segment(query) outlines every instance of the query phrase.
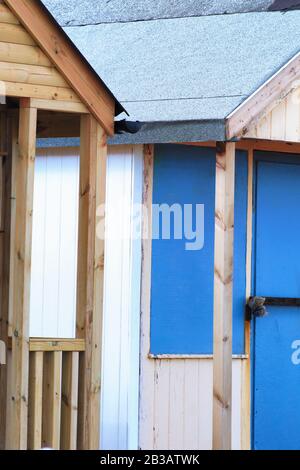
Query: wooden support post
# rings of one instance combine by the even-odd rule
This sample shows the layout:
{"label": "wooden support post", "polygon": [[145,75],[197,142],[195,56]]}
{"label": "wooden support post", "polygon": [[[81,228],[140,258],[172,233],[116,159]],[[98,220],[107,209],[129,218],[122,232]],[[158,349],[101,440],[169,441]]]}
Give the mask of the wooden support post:
{"label": "wooden support post", "polygon": [[36,145],[37,110],[31,107],[30,99],[20,100],[19,137],[19,151],[16,163],[16,211],[14,257],[14,275],[13,283],[14,289],[12,323],[12,331],[11,392],[11,418],[8,424],[8,448],[13,449],[27,449],[28,390],[29,360],[29,324],[30,290],[31,254],[32,234],[33,195],[34,181],[34,169]]}
{"label": "wooden support post", "polygon": [[6,112],[0,112],[0,338],[1,342],[0,347],[0,402],[3,406],[0,406],[0,449],[4,451],[5,447],[6,419],[6,405],[7,370],[6,361],[6,351],[5,344],[7,344],[8,334],[8,312],[7,291],[8,287],[7,282],[7,257],[5,254],[7,250],[7,240],[9,241],[7,230],[7,219],[9,215],[8,206],[9,199],[8,197],[9,187],[9,182],[7,177],[8,173],[8,157],[1,156],[7,151],[7,133]]}
{"label": "wooden support post", "polygon": [[43,412],[42,421],[42,444],[43,448],[50,448],[56,450],[60,450],[60,437],[61,415],[61,393],[62,371],[62,351],[55,351],[53,352],[46,352],[44,355],[44,366],[43,389]]}
{"label": "wooden support post", "polygon": [[216,194],[215,217],[215,246],[214,279],[214,360],[213,383],[213,450],[231,450],[232,406],[232,306],[233,282],[233,261],[234,213],[235,167],[235,143],[221,143],[217,145],[216,166]]}
{"label": "wooden support post", "polygon": [[[245,353],[247,357],[246,361],[242,361],[242,402],[241,425],[241,446],[242,450],[251,450],[251,322],[246,320],[245,329]],[[252,279],[252,258],[253,208],[253,182],[254,160],[254,153],[253,149],[249,149],[248,154],[248,197],[247,220],[247,236],[246,259],[246,297],[245,301],[246,303],[251,295]]]}
{"label": "wooden support post", "polygon": [[77,450],[77,430],[78,408],[78,378],[79,356],[79,352],[63,352],[63,373],[62,388],[61,431],[61,450]]}
{"label": "wooden support post", "polygon": [[90,115],[83,115],[81,119],[80,175],[79,237],[78,248],[77,309],[77,337],[86,340],[86,351],[80,354],[78,429],[78,449],[99,449],[100,419],[101,358],[102,317],[103,313],[104,256],[104,240],[96,234],[97,224],[96,213],[97,209],[105,204],[106,184],[106,165],[107,153],[106,134],[96,120]]}
{"label": "wooden support post", "polygon": [[29,378],[30,376],[29,387],[29,413],[28,444],[28,448],[31,450],[40,450],[42,446],[42,420],[43,398],[43,352],[35,352],[30,354],[30,371]]}

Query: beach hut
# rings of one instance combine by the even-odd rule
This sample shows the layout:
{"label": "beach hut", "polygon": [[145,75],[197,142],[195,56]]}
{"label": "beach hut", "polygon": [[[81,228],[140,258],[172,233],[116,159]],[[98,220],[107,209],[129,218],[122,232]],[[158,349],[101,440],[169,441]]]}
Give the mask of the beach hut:
{"label": "beach hut", "polygon": [[[267,0],[247,1],[238,0],[169,2],[162,0],[101,1],[47,0],[43,2],[77,48],[67,60],[55,38],[66,37],[47,15],[46,27],[34,29],[39,22],[26,21],[36,1],[6,0],[2,7],[4,24],[14,15],[71,88],[67,99],[56,95],[62,86],[50,96],[36,96],[20,101],[22,122],[19,155],[29,155],[35,145],[22,132],[32,127],[32,110],[46,98],[51,105],[64,101],[63,107],[39,111],[35,186],[33,202],[24,197],[30,193],[24,177],[32,179],[32,169],[15,164],[20,183],[8,189],[12,214],[24,214],[9,219],[16,241],[4,235],[4,254],[14,259],[13,270],[8,270],[8,260],[3,262],[3,284],[11,282],[3,313],[13,308],[15,322],[1,338],[12,338],[6,369],[8,382],[16,387],[18,400],[9,390],[6,423],[19,429],[12,446],[37,448],[41,445],[63,448],[140,449],[297,449],[300,412],[298,400],[300,356],[299,225],[297,210],[300,197],[300,12],[297,3]],[[94,199],[78,203],[77,186],[81,181],[81,195],[85,197],[89,178],[100,186],[99,203],[104,202],[104,168],[100,165],[98,178],[92,166],[79,170],[81,155],[94,155],[95,141],[89,144],[95,119],[108,136],[105,261],[103,243],[94,247]],[[106,108],[101,100],[99,107],[80,89],[83,81],[86,92],[101,91],[112,100],[110,127],[106,128],[102,113]],[[90,314],[91,301],[99,314],[95,329],[86,331],[76,313],[82,304]],[[29,274],[30,241],[25,226],[33,213],[31,278]],[[26,412],[26,361],[29,356],[29,421]],[[116,94],[121,106],[112,97],[92,72],[91,67]],[[8,90],[14,89],[18,79],[4,79],[5,68],[0,65],[0,72]],[[83,362],[91,358],[102,380],[93,383],[94,368]],[[100,261],[95,279],[90,270],[95,256]],[[9,48],[2,46],[11,63],[19,63]],[[71,92],[77,96],[77,113],[69,103]],[[44,44],[44,32],[50,24],[55,30]],[[130,113],[117,116],[113,135],[113,118],[123,107]],[[87,386],[76,397],[77,380]],[[89,431],[100,422],[100,434]],[[20,328],[26,328],[28,338],[19,335]],[[89,117],[78,118],[84,107]],[[19,94],[28,88],[23,79]],[[15,43],[15,37],[0,41]],[[74,228],[79,225],[79,242]],[[16,106],[12,96],[7,103]],[[93,212],[91,223],[87,207]],[[100,401],[101,413],[95,412]],[[88,403],[82,401],[91,393]]]}
{"label": "beach hut", "polygon": [[[107,136],[113,136],[115,115],[124,110],[40,1],[0,1],[0,73],[1,117],[0,188],[1,192],[0,263],[1,312],[0,321],[1,356],[0,377],[0,448],[13,449],[39,449],[43,447],[58,449],[95,449],[99,448],[102,308],[104,255],[104,241],[96,235],[96,208],[105,202]],[[67,265],[73,262],[77,280],[77,296],[73,299],[76,325],[72,336],[53,335],[50,339],[33,337],[30,327],[32,307],[38,299],[30,296],[31,284],[35,277],[35,262],[32,258],[32,248],[37,244],[32,235],[34,205],[39,205],[39,190],[34,203],[36,140],[40,134],[55,132],[66,124],[75,128],[80,139],[78,182],[76,196],[78,203],[77,225],[72,226],[78,240],[78,256],[70,261],[68,247],[64,247],[61,260]],[[59,309],[53,312],[50,321],[58,315],[67,320],[69,315],[63,289],[67,289],[69,279],[66,275],[60,285],[62,298],[66,304],[59,303]],[[72,209],[61,206],[64,217],[58,231],[63,231],[72,220],[67,213]],[[56,187],[47,193],[50,199],[56,200]],[[66,180],[64,200],[67,205],[69,186]],[[53,228],[52,234],[55,238],[55,224],[52,218]],[[36,259],[43,257],[43,253],[38,253]],[[54,256],[50,246],[49,257]],[[46,218],[50,214],[37,214]]]}
{"label": "beach hut", "polygon": [[[300,415],[297,397],[299,383],[298,242],[300,229],[297,214],[299,198],[299,79],[300,13],[296,2],[252,1],[185,2],[121,1],[116,0],[104,5],[100,2],[81,2],[75,8],[73,2],[47,2],[70,37],[88,60],[114,91],[130,114],[129,121],[140,121],[143,125],[140,133],[116,136],[110,143],[111,151],[123,162],[126,154],[132,180],[138,185],[143,181],[143,196],[151,223],[152,204],[172,208],[170,226],[174,228],[174,206],[204,205],[204,233],[197,238],[201,249],[186,249],[191,232],[178,241],[174,233],[166,240],[161,232],[154,241],[143,240],[143,253],[132,252],[133,259],[142,265],[140,343],[136,333],[138,314],[127,318],[124,332],[140,361],[139,392],[139,413],[130,414],[125,397],[132,397],[128,383],[131,367],[128,355],[116,343],[104,345],[115,365],[113,379],[103,377],[104,410],[102,425],[103,447],[127,447],[127,429],[143,449],[214,448],[297,448],[297,425]],[[246,315],[246,306],[251,295],[266,298],[268,316],[256,317],[263,309],[253,309],[255,315]],[[122,339],[122,316],[107,300],[107,307]],[[134,170],[131,162],[140,162],[141,151],[144,155],[144,172]],[[139,291],[134,291],[132,301],[138,303]],[[111,409],[105,407],[109,396]],[[121,384],[117,391],[113,383]]]}

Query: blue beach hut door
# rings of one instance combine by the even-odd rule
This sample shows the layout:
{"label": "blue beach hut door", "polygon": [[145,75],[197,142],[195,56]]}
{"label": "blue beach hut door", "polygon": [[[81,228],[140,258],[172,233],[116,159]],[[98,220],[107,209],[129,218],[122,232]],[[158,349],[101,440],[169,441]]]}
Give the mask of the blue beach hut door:
{"label": "blue beach hut door", "polygon": [[[252,352],[253,379],[252,383],[253,427],[252,444],[254,449],[266,450],[270,449],[287,450],[300,449],[300,307],[296,306],[300,295],[300,157],[285,154],[257,153],[255,159],[254,249],[253,254],[253,293],[258,296],[280,298],[282,302],[277,300],[277,305],[267,306],[268,316],[253,319]],[[283,301],[288,301],[288,306],[282,306]]]}

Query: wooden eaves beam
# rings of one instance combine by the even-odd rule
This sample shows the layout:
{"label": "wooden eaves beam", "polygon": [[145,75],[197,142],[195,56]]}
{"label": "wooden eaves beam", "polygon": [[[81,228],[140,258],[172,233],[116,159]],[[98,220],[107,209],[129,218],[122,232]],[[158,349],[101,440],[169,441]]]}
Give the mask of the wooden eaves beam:
{"label": "wooden eaves beam", "polygon": [[93,73],[84,62],[82,58],[70,41],[66,37],[63,31],[51,19],[50,15],[45,14],[45,10],[42,6],[40,1],[34,0],[3,0],[14,13],[18,19],[30,33],[51,61],[61,73],[65,79],[82,100],[82,101],[106,131],[108,135],[113,135],[114,131],[115,100],[108,92]]}

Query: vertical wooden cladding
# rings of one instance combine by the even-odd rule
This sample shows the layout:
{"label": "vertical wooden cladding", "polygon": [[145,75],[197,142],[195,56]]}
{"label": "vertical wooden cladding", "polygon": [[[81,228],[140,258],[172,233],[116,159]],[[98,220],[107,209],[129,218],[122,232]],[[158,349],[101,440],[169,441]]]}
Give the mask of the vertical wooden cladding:
{"label": "vertical wooden cladding", "polygon": [[96,236],[97,226],[97,210],[99,216],[104,215],[99,212],[104,209],[106,190],[106,164],[107,156],[106,135],[103,129],[91,115],[83,115],[81,119],[80,172],[79,232],[78,249],[77,307],[77,337],[85,339],[86,349],[80,359],[79,410],[78,425],[78,449],[98,449],[100,440],[100,401],[101,367],[101,349],[104,277],[104,239],[99,232]]}
{"label": "vertical wooden cladding", "polygon": [[247,138],[252,138],[291,142],[300,142],[300,86],[291,92],[273,108],[269,111],[257,122],[253,125],[245,136]]}
{"label": "vertical wooden cladding", "polygon": [[215,263],[214,286],[214,376],[213,399],[213,446],[215,450],[231,450],[232,406],[232,309],[233,287],[233,260],[234,210],[235,166],[235,143],[217,145],[216,166],[216,193],[215,216]]}

